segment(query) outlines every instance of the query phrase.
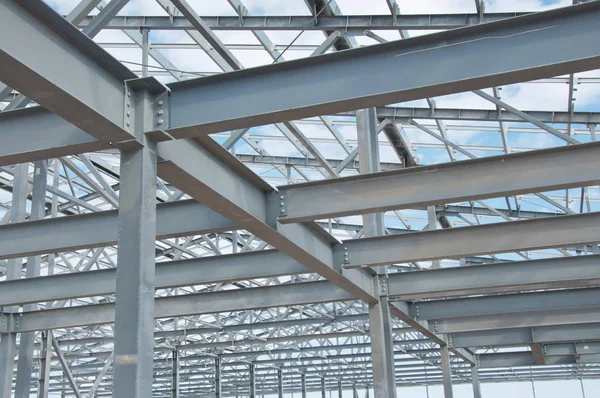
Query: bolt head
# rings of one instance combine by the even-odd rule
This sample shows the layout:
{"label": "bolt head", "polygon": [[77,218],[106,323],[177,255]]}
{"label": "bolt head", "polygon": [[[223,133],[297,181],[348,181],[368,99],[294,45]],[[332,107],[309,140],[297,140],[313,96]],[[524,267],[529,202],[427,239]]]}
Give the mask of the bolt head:
{"label": "bolt head", "polygon": [[163,119],[158,119],[157,124],[159,124],[159,125],[163,123]]}
{"label": "bolt head", "polygon": [[165,103],[161,100],[159,100],[158,103],[159,106],[161,106]]}
{"label": "bolt head", "polygon": [[158,113],[158,115],[163,115],[164,111],[163,113],[163,110],[159,110]]}

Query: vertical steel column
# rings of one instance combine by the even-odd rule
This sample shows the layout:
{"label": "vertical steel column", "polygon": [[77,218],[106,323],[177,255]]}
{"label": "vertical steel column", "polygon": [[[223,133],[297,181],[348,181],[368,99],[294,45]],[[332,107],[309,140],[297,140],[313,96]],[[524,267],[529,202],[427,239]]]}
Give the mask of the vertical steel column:
{"label": "vertical steel column", "polygon": [[173,359],[172,367],[172,398],[179,398],[179,354],[176,348],[172,353],[172,361]]}
{"label": "vertical steel column", "polygon": [[477,366],[472,366],[471,369],[472,382],[473,388],[474,398],[481,398],[481,392],[479,380],[478,375],[478,370]]}
{"label": "vertical steel column", "polygon": [[[375,398],[392,398],[396,397],[393,345],[393,337],[391,327],[391,317],[386,292],[381,291],[382,283],[386,282],[385,268],[379,266],[374,270],[378,273],[373,279],[376,292],[379,296],[379,303],[369,305],[369,314]],[[370,108],[357,111],[356,115],[357,125],[360,174],[374,173],[379,171],[379,149],[377,127],[377,117],[375,108]],[[365,237],[380,236],[384,234],[384,228],[383,213],[363,215],[363,229]]]}
{"label": "vertical steel column", "polygon": [[[118,220],[118,257],[115,312],[115,346],[113,392],[115,398],[139,398],[152,396],[154,331],[154,301],[156,214],[156,179],[157,161],[155,145],[144,137],[144,131],[151,131],[154,122],[153,95],[147,90],[132,91],[131,86],[127,86],[126,105],[133,110],[133,127],[136,137],[144,146],[132,145],[121,149],[120,173],[121,173]],[[132,123],[128,120],[129,127]]]}
{"label": "vertical steel column", "polygon": [[[0,396],[4,397],[8,397],[12,396],[12,384],[14,365],[14,360],[17,353],[16,344],[16,333],[0,333]],[[10,212],[10,222],[15,223],[24,221],[25,217],[27,194],[28,194],[28,183],[27,181],[29,164],[22,164],[16,165],[14,170],[12,200]],[[18,258],[7,260],[6,280],[20,279],[22,271],[22,260]],[[1,310],[7,313],[13,313],[18,312],[18,307],[6,307]]]}
{"label": "vertical steel column", "polygon": [[307,374],[303,373],[301,375],[301,398],[307,398],[307,390],[306,379],[306,375]]}
{"label": "vertical steel column", "polygon": [[[432,231],[437,229],[437,218],[436,213],[435,206],[428,206],[427,208],[428,222],[428,230]],[[440,260],[432,260],[432,264],[431,267],[432,269],[436,269],[440,268]]]}
{"label": "vertical steel column", "polygon": [[221,398],[221,361],[219,357],[215,357],[215,398]]}
{"label": "vertical steel column", "polygon": [[51,356],[51,347],[52,331],[43,331],[41,337],[41,343],[39,365],[40,369],[39,371],[38,394],[38,398],[47,398],[48,394],[50,374]]}
{"label": "vertical steel column", "polygon": [[443,378],[444,398],[453,398],[453,394],[451,374],[451,366],[448,345],[440,345],[441,359],[441,364],[442,368]]}
{"label": "vertical steel column", "polygon": [[256,364],[252,363],[249,366],[249,397],[251,398],[255,398],[256,396],[255,374],[255,365]]}
{"label": "vertical steel column", "polygon": [[[15,389],[15,397],[20,398],[30,398],[35,332],[29,332],[27,333],[21,333],[20,338],[19,355],[17,367],[17,375]],[[43,160],[34,162],[34,174],[32,196],[31,215],[30,220],[39,220],[44,218],[45,214],[45,204],[47,177],[47,161]],[[40,256],[31,256],[27,258],[26,273],[26,278],[36,277],[40,275],[40,268],[41,260]],[[37,304],[28,304],[24,306],[24,311],[32,311],[38,308]]]}
{"label": "vertical steel column", "polygon": [[343,397],[342,380],[339,380],[338,383],[338,388],[339,398],[343,398]]}
{"label": "vertical steel column", "polygon": [[321,377],[321,394],[322,398],[326,398],[326,387],[325,376]]}
{"label": "vertical steel column", "polygon": [[277,375],[278,391],[278,396],[279,398],[283,398],[283,377],[282,370],[280,367],[277,371]]}
{"label": "vertical steel column", "polygon": [[353,394],[353,398],[359,398],[358,391],[355,384],[354,386],[353,384],[352,388]]}
{"label": "vertical steel column", "polygon": [[142,51],[142,77],[147,77],[148,75],[149,52],[149,33],[148,29],[143,29],[141,30],[142,36],[142,47],[141,45]]}

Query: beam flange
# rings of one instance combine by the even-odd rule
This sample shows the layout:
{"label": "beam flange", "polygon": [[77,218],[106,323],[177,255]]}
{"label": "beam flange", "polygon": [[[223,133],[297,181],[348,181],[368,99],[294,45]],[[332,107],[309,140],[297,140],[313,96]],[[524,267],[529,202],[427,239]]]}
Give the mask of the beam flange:
{"label": "beam flange", "polygon": [[[452,203],[476,199],[481,199],[599,184],[600,178],[595,169],[600,148],[600,142],[566,147],[560,147],[531,152],[490,157],[380,173],[373,175],[363,175],[323,181],[283,186],[278,188],[285,197],[285,214],[279,217],[280,223],[290,223],[421,206]],[[432,190],[433,185],[439,189]]]}

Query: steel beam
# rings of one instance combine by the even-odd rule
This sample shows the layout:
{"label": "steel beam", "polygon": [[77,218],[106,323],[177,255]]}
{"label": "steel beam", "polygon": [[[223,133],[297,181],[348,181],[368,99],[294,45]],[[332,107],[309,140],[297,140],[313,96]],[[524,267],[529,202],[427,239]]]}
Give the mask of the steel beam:
{"label": "steel beam", "polygon": [[[536,364],[535,360],[531,353],[532,352],[511,352],[508,353],[482,354],[478,355],[479,365],[479,369],[528,366],[535,366]],[[548,358],[546,365],[562,365],[575,363],[575,359],[571,356],[564,356],[560,357],[554,357]]]}
{"label": "steel beam", "polygon": [[40,357],[38,386],[37,393],[37,398],[48,398],[50,375],[51,356],[52,348],[51,344],[52,332],[47,330],[41,332],[41,348],[39,352]]}
{"label": "steel beam", "polygon": [[73,125],[57,117],[41,107],[30,108],[0,113],[0,138],[4,144],[0,147],[0,166],[9,165],[45,159],[56,158],[72,154],[90,152],[111,148],[108,143],[98,141]]}
{"label": "steel beam", "polygon": [[[279,217],[279,222],[288,223],[407,208],[460,202],[468,200],[492,198],[524,193],[539,192],[598,184],[600,178],[593,168],[600,149],[600,142],[515,154],[497,156],[380,173],[372,175],[347,177],[334,180],[284,186],[278,188],[285,197],[285,213]],[[310,200],[311,206],[304,205]],[[432,185],[438,189],[431,191]]]}
{"label": "steel beam", "polygon": [[476,398],[482,398],[481,391],[481,389],[479,381],[479,374],[478,367],[476,366],[471,366],[471,376],[473,391],[473,397]]}
{"label": "steel beam", "polygon": [[[342,30],[348,36],[363,35],[366,29],[377,31],[405,29],[416,30],[443,30],[459,28],[477,25],[484,23],[494,22],[528,14],[516,12],[486,13],[481,21],[478,14],[411,14],[399,15],[395,22],[391,15],[320,15],[315,22],[310,16],[297,15],[265,16],[257,16],[245,15],[241,18],[230,16],[211,16],[205,15],[199,16],[210,30],[257,31],[289,30],[328,31]],[[104,28],[110,30],[136,30],[140,29],[161,30],[198,30],[193,22],[182,16],[143,16],[130,15],[113,17]],[[80,28],[87,26],[92,20],[91,16],[74,23]]]}
{"label": "steel beam", "polygon": [[578,288],[596,286],[600,285],[600,255],[577,256],[514,262],[509,262],[423,271],[395,273],[389,276],[389,295],[402,300],[418,300],[487,294],[512,293],[534,290],[566,288]]}
{"label": "steel beam", "polygon": [[[510,19],[499,22],[439,33],[300,60],[196,79],[171,84],[171,117],[168,132],[177,139],[326,114],[466,91],[492,86],[501,85],[594,69],[600,67],[600,53],[592,38],[600,29],[595,22],[600,11],[600,5],[594,2]],[[483,65],[464,61],[473,57],[479,59],[494,58],[496,62]],[[431,65],[431,73],[423,73],[423,65]],[[372,64],[378,64],[378,74],[372,74]],[[404,72],[399,78],[396,73],[399,64]],[[395,79],[381,79],[380,76],[396,76]],[[231,92],[238,94],[232,99]],[[504,37],[500,41],[493,37]],[[575,40],[579,45],[573,46]]]}
{"label": "steel beam", "polygon": [[394,235],[384,237],[347,240],[341,245],[335,247],[334,252],[339,256],[347,252],[348,260],[344,262],[344,267],[360,267],[438,259],[448,259],[466,257],[478,254],[488,254],[547,248],[557,248],[597,243],[600,239],[595,233],[600,217],[600,213],[586,213],[576,215],[512,222],[508,222]]}
{"label": "steel beam", "polygon": [[[290,306],[314,303],[350,300],[354,297],[326,281],[256,288],[176,296],[155,299],[155,318],[161,318],[233,311],[248,309]],[[114,304],[101,304],[23,313],[20,323],[20,330],[24,332],[29,331],[111,323],[115,321]]]}
{"label": "steel beam", "polygon": [[[0,240],[7,243],[0,248],[0,258],[9,258],[75,250],[87,248],[116,245],[117,241],[117,233],[118,211],[114,210],[22,223],[9,224],[0,226]],[[165,203],[157,205],[157,239],[164,239],[176,237],[227,231],[237,228],[233,223],[217,213],[193,200],[186,200],[170,203]]]}
{"label": "steel beam", "polygon": [[179,383],[179,352],[176,348],[172,353],[172,368],[171,391],[171,398],[179,398],[179,388],[180,390]]}
{"label": "steel beam", "polygon": [[[377,112],[378,118],[387,118],[397,121],[405,122],[411,119],[436,120],[452,120],[501,122],[511,122],[522,123],[523,119],[515,114],[508,112],[498,112],[496,109],[492,110],[461,108],[435,108],[433,111],[429,108],[391,107],[378,107]],[[600,123],[600,113],[596,112],[574,112],[572,113],[560,111],[521,111],[538,121],[546,123],[559,124],[570,122],[578,124]]]}
{"label": "steel beam", "polygon": [[190,140],[166,141],[158,144],[159,157],[163,160],[158,165],[158,175],[200,202],[231,220],[240,228],[246,229],[290,257],[366,302],[376,302],[372,292],[371,279],[364,272],[356,273],[345,272],[335,266],[330,238],[310,226],[300,225],[279,225],[275,219],[280,207],[279,195],[273,192],[273,189],[210,138],[204,138],[201,143]]}
{"label": "steel beam", "polygon": [[[309,272],[307,268],[282,253],[273,250],[261,251],[157,263],[156,268],[155,287],[158,289],[216,283],[224,283],[257,278],[268,278]],[[0,282],[0,306],[11,305],[19,305],[30,303],[114,294],[116,290],[117,278],[117,269],[107,269],[105,270],[69,273],[10,281]]]}
{"label": "steel beam", "polygon": [[[36,0],[25,2],[1,2],[0,7],[0,62],[1,68],[0,79],[6,84],[99,140],[116,142],[134,139],[132,134],[124,129],[124,101],[123,81],[137,77],[123,65],[112,57],[42,1]],[[17,40],[10,32],[20,32]]]}
{"label": "steel beam", "polygon": [[574,308],[554,310],[545,312],[540,311],[534,316],[529,313],[511,313],[487,315],[483,315],[475,317],[470,317],[438,319],[433,322],[435,329],[440,333],[455,333],[477,331],[487,331],[497,329],[505,329],[550,326],[559,325],[576,325],[600,322],[600,311],[594,307],[585,307],[580,309]]}
{"label": "steel beam", "polygon": [[421,320],[428,320],[452,318],[486,316],[500,314],[545,312],[556,310],[593,308],[600,307],[600,289],[596,288],[584,289],[562,290],[530,293],[464,298],[417,302],[410,305],[410,314]]}
{"label": "steel beam", "polygon": [[589,324],[567,325],[563,325],[540,327],[490,330],[462,333],[455,333],[449,336],[453,346],[458,348],[477,347],[496,346],[527,345],[531,343],[539,343],[543,344],[552,343],[561,343],[573,341],[587,341],[600,340],[600,324],[590,323]]}

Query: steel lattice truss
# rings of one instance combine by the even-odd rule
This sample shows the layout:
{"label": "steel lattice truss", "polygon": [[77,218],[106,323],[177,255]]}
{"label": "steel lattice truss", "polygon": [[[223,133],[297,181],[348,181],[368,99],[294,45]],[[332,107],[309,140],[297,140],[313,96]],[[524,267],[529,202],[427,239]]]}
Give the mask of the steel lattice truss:
{"label": "steel lattice truss", "polygon": [[[599,248],[600,174],[595,128],[600,121],[600,100],[575,109],[578,95],[590,97],[600,84],[599,2],[590,2],[542,12],[486,10],[484,2],[474,2],[462,13],[403,14],[395,0],[381,1],[385,12],[344,16],[344,1],[298,0],[298,15],[278,15],[276,8],[251,16],[252,4],[229,0],[229,15],[203,15],[202,2],[156,0],[142,16],[135,2],[86,0],[65,10],[53,2],[0,0],[0,240],[0,396],[36,393],[40,396],[251,396],[309,391],[374,389],[377,397],[394,396],[392,375],[397,386],[444,384],[446,397],[452,397],[451,383],[477,382],[600,378]],[[562,109],[523,109],[504,101],[518,87],[545,87],[564,86]],[[482,106],[438,106],[459,92]]]}

